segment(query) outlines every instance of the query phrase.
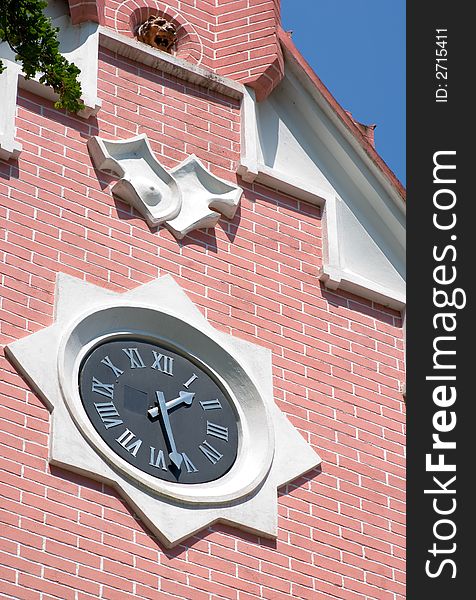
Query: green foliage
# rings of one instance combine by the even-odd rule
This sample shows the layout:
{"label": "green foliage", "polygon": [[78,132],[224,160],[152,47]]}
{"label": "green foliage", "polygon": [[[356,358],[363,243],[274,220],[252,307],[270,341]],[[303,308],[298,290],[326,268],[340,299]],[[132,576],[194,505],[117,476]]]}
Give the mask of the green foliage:
{"label": "green foliage", "polygon": [[[43,9],[48,5],[44,0],[0,0],[0,41],[6,41],[16,55],[16,60],[22,63],[24,75],[28,79],[33,78],[39,72],[40,82],[50,86],[58,93],[59,99],[54,106],[76,113],[85,106],[81,101],[81,88],[78,78],[80,72],[79,68],[67,61],[59,52],[58,29],[53,27],[50,19],[44,15]],[[0,60],[0,72],[6,69]]]}

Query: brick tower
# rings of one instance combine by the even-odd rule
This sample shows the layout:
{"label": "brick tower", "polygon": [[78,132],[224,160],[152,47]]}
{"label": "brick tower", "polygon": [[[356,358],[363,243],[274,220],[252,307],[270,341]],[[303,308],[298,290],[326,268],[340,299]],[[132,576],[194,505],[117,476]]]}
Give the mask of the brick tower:
{"label": "brick tower", "polygon": [[405,461],[404,456],[404,189],[373,148],[373,128],[358,123],[337,103],[280,27],[280,0],[54,0],[46,8],[59,32],[62,52],[80,67],[85,110],[75,116],[55,109],[53,93],[37,81],[25,80],[10,50],[2,43],[0,138],[1,299],[0,418],[1,598],[33,600],[139,599],[236,600],[300,598],[314,600],[396,600],[404,598]]}

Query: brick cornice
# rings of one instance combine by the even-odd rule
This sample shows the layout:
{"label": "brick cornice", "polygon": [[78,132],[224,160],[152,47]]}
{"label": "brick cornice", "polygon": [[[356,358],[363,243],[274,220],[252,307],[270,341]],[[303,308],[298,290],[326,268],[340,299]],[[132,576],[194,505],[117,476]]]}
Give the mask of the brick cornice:
{"label": "brick cornice", "polygon": [[[226,65],[216,64],[216,72],[246,84],[254,90],[258,101],[265,100],[284,76],[284,57],[279,39],[280,17],[280,0],[248,0],[246,8],[242,3],[233,3],[237,8],[230,8],[230,0],[218,0],[216,11],[216,23],[217,33],[226,24],[231,23],[233,19],[237,25],[237,35],[246,33],[250,40],[246,51],[236,54],[236,59],[231,65],[227,59]],[[225,50],[229,47],[231,56],[235,50],[231,47],[235,44],[235,37],[230,37],[218,44],[216,49],[223,56]],[[247,19],[246,26],[240,22]]]}

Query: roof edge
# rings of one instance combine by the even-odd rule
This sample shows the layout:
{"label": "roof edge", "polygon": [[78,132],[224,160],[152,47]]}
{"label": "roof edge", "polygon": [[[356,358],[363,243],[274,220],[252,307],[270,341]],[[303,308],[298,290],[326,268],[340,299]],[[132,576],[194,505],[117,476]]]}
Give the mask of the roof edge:
{"label": "roof edge", "polygon": [[382,174],[401,199],[403,203],[406,203],[406,191],[403,185],[373,146],[368,137],[349,114],[338,102],[331,93],[299,51],[293,41],[289,33],[279,27],[278,32],[279,40],[283,47],[291,56],[309,81],[318,91],[328,105],[338,117],[340,122],[345,128],[354,138],[375,166]]}

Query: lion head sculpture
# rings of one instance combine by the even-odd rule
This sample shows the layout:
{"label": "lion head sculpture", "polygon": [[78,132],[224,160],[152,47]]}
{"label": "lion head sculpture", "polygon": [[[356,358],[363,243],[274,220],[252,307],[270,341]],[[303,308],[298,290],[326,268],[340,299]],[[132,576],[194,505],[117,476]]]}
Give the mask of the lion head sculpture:
{"label": "lion head sculpture", "polygon": [[137,39],[153,47],[169,53],[176,40],[176,29],[174,25],[162,17],[156,16],[152,16],[137,29]]}

